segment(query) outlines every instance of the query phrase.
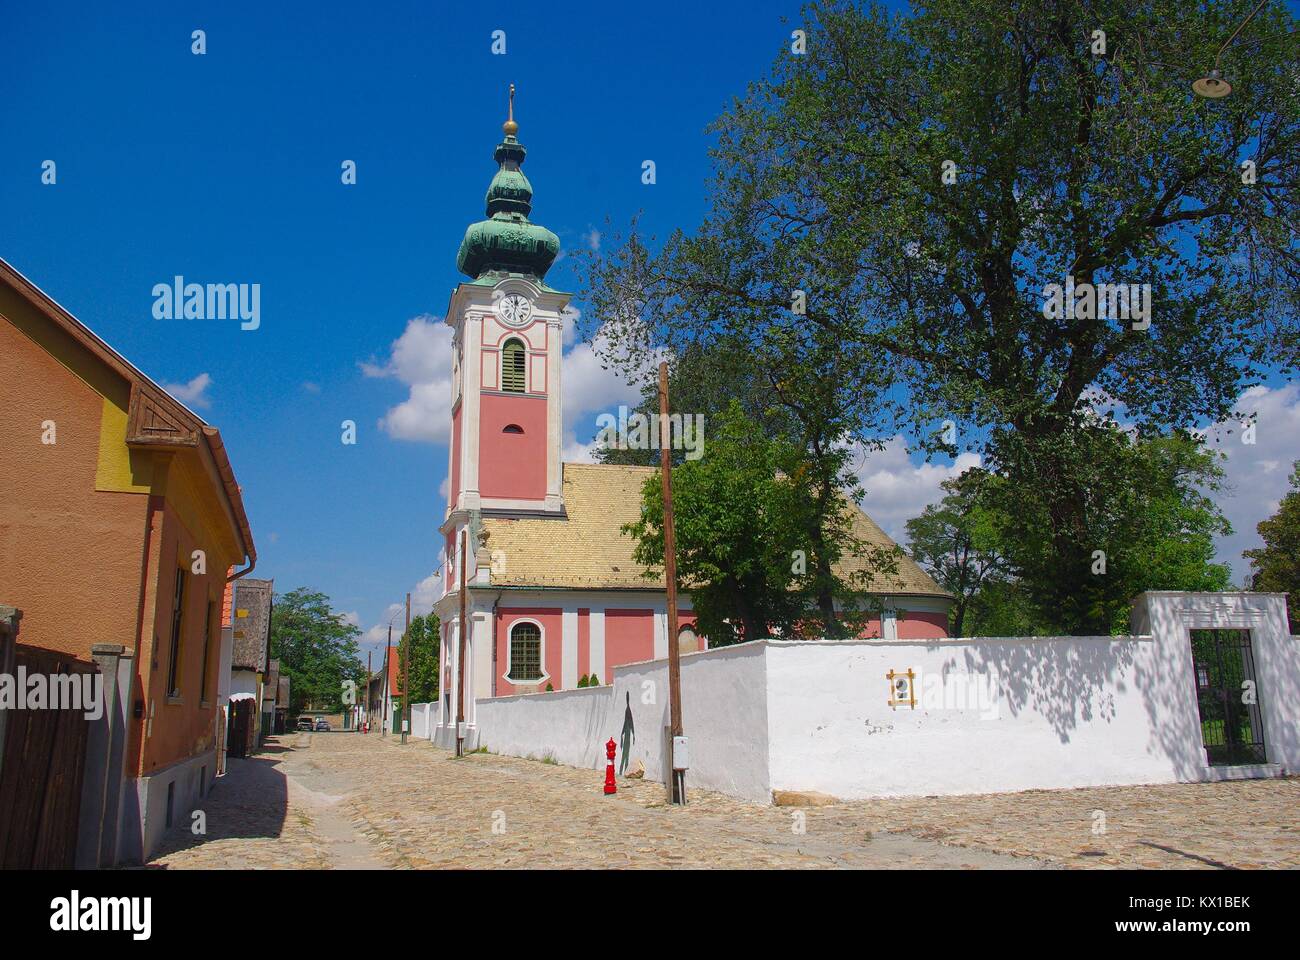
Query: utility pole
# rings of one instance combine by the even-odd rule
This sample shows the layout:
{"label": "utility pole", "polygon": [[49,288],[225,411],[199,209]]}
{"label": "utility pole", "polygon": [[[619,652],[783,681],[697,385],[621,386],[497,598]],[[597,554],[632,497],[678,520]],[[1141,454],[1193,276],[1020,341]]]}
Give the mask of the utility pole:
{"label": "utility pole", "polygon": [[392,623],[391,618],[388,627],[388,638],[385,649],[385,654],[383,666],[381,706],[380,726],[381,732],[381,737],[386,737],[389,685],[389,653],[391,645],[391,631]]}
{"label": "utility pole", "polygon": [[466,530],[462,529],[460,538],[459,603],[458,655],[457,664],[457,708],[456,757],[464,756],[464,665],[466,646],[467,602],[466,570],[468,563]]}
{"label": "utility pole", "polygon": [[410,724],[409,669],[410,639],[410,595],[409,591],[406,595],[406,625],[402,640],[402,671],[403,675],[402,692],[402,718],[401,743],[405,745]]}
{"label": "utility pole", "polygon": [[675,555],[675,543],[671,483],[670,431],[668,393],[668,363],[664,361],[659,364],[659,388],[661,472],[664,515],[663,523],[665,579],[666,577],[669,661],[670,732],[673,742],[670,746],[671,770],[670,802],[685,804],[685,771],[675,769],[675,740],[683,735],[680,677],[680,654],[678,637],[677,585]]}
{"label": "utility pole", "polygon": [[370,721],[371,708],[369,695],[372,677],[372,651],[367,650],[367,670],[364,696],[363,719],[363,723],[367,725],[366,733],[368,731],[368,725]]}

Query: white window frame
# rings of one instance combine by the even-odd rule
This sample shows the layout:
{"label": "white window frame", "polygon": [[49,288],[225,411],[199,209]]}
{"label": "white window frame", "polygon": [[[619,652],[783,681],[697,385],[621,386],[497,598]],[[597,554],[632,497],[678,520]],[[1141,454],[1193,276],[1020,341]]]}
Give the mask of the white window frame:
{"label": "white window frame", "polygon": [[[525,395],[529,394],[530,354],[528,342],[516,332],[515,332],[502,339],[498,353],[498,369],[497,388],[498,392],[514,395]],[[504,360],[506,353],[506,347],[512,340],[518,342],[522,348],[524,360],[523,379],[523,390],[519,393],[505,388],[504,373]]]}
{"label": "white window frame", "polygon": [[[506,671],[501,678],[514,686],[520,686],[543,685],[551,680],[551,676],[546,670],[546,630],[542,623],[532,617],[519,617],[509,622],[505,632],[506,648]],[[541,677],[534,679],[515,679],[511,677],[512,663],[512,634],[515,627],[522,624],[532,624],[539,630],[539,667],[541,671]]]}

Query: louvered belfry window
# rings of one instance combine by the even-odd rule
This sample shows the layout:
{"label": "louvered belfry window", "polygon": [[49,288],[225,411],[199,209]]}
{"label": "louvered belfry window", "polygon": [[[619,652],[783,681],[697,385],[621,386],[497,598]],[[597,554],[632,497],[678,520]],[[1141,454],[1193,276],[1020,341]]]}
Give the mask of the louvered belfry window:
{"label": "louvered belfry window", "polygon": [[511,629],[510,668],[510,679],[516,682],[537,680],[541,678],[541,644],[540,629],[533,623],[518,623]]}
{"label": "louvered belfry window", "polygon": [[502,389],[507,392],[525,393],[526,388],[526,352],[523,343],[516,339],[511,339],[504,345],[502,361]]}

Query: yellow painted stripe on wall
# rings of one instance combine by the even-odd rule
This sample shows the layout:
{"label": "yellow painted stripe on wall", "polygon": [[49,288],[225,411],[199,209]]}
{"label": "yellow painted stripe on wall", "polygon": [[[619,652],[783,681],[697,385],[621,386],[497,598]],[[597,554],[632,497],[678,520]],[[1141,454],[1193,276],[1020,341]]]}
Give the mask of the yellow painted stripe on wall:
{"label": "yellow painted stripe on wall", "polygon": [[106,397],[103,400],[96,475],[96,490],[115,492],[146,493],[150,491],[149,458],[145,456],[132,456],[132,452],[126,443],[128,411]]}

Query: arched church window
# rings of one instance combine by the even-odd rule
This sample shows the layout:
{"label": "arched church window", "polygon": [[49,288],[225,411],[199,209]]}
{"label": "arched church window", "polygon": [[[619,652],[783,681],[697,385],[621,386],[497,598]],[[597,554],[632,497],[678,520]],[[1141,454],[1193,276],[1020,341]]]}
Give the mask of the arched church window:
{"label": "arched church window", "polygon": [[542,676],[541,663],[541,636],[539,627],[534,623],[522,622],[512,626],[510,637],[510,662],[509,679],[514,682],[538,681]]}
{"label": "arched church window", "polygon": [[526,352],[524,344],[520,340],[512,338],[506,342],[502,351],[502,389],[507,392],[525,393],[526,388]]}
{"label": "arched church window", "polygon": [[503,428],[502,432],[506,434],[512,434],[523,435],[525,431],[522,427],[517,424],[508,424]]}

